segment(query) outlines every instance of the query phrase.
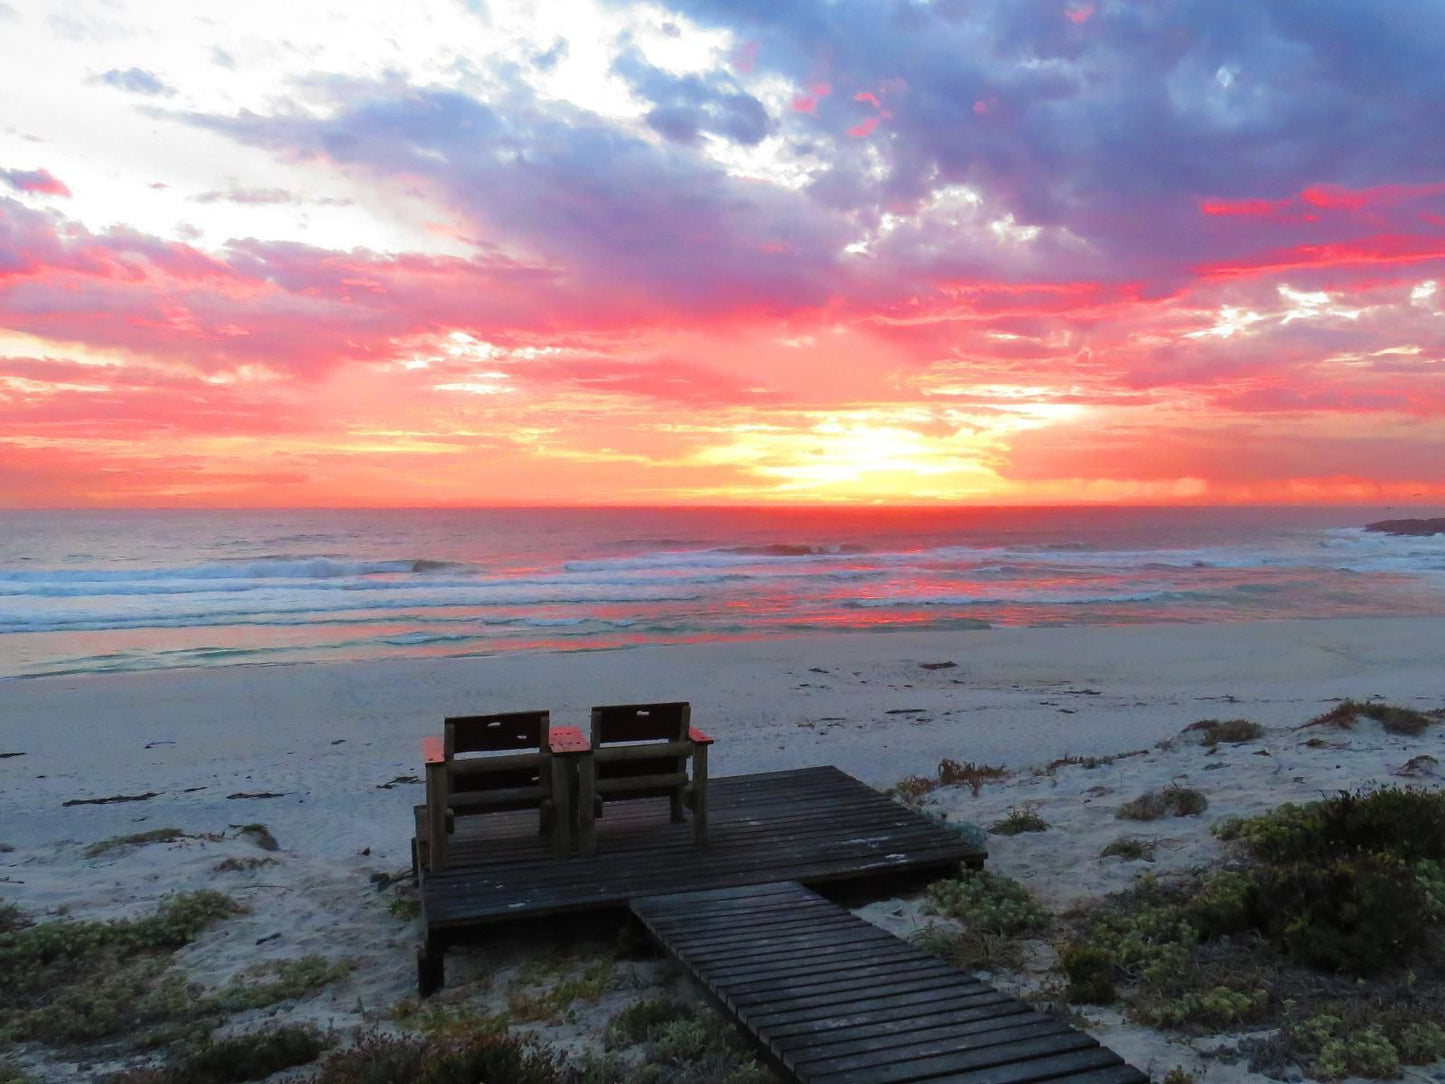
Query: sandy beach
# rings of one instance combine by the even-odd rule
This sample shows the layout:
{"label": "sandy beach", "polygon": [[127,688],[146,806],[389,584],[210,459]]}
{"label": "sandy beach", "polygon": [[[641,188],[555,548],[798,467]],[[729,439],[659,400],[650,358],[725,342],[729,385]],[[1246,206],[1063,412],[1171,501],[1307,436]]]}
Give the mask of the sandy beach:
{"label": "sandy beach", "polygon": [[[1341,741],[1310,748],[1294,729],[1341,698],[1379,698],[1425,711],[1445,707],[1445,620],[1420,618],[860,634],[559,654],[225,669],[8,681],[0,694],[0,872],[0,897],[41,918],[64,907],[72,917],[101,918],[140,913],[177,889],[217,888],[246,903],[251,912],[213,928],[176,958],[193,980],[217,988],[260,959],[312,953],[353,961],[350,975],[280,1012],[338,1029],[386,1022],[415,989],[414,923],[396,913],[390,880],[409,864],[410,807],[420,800],[420,743],[449,713],[549,708],[555,723],[582,725],[591,704],[680,699],[692,701],[695,723],[715,736],[714,775],[832,763],[879,788],[934,771],[943,757],[1003,766],[1013,774],[975,795],[966,787],[942,788],[926,798],[928,807],[986,825],[1019,807],[1037,810],[1051,831],[989,840],[990,868],[1020,879],[1053,911],[1127,886],[1141,865],[1097,856],[1121,831],[1113,811],[1136,794],[1185,778],[1209,797],[1207,814],[1144,827],[1159,846],[1153,873],[1211,862],[1221,851],[1207,829],[1216,818],[1388,780],[1412,757],[1428,754],[1445,763],[1445,726],[1408,738],[1362,727]],[[1112,1010],[1089,1011],[1096,1035],[1158,1080],[1176,1064],[1206,1080],[1255,1080],[1243,1066],[1201,1057],[1218,1042],[1191,1044],[1126,1023]],[[602,1024],[650,984],[680,985],[665,964],[631,964],[630,979],[538,1034],[572,1052],[595,1047]],[[460,948],[450,958],[446,1003],[499,997],[528,954],[524,945]],[[1214,753],[1185,740],[1157,749],[1198,719],[1243,717],[1267,728],[1261,743]],[[16,1060],[38,1080],[84,1079],[98,1068],[25,1048]],[[264,822],[279,843],[274,865],[218,873],[224,859],[261,854],[235,827]],[[190,838],[86,857],[85,848],[107,837],[177,827]],[[862,914],[904,934],[923,920],[915,901],[870,903]],[[1062,757],[1099,757],[1135,750],[1149,753],[1103,765],[1030,772]],[[1039,976],[999,976],[998,985],[1027,993]],[[66,802],[148,794],[146,800],[73,805]],[[1427,773],[1415,783],[1439,789],[1443,779]]]}

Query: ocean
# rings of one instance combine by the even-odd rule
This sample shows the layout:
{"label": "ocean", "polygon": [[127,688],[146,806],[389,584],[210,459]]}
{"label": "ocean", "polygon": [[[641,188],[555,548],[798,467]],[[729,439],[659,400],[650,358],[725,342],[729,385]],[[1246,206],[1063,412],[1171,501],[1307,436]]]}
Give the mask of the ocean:
{"label": "ocean", "polygon": [[1361,530],[1372,519],[1441,513],[1361,508],[1088,508],[653,509],[0,511],[0,678],[250,664],[615,648],[648,644],[775,637],[801,633],[1445,614],[1445,537],[1393,537]]}

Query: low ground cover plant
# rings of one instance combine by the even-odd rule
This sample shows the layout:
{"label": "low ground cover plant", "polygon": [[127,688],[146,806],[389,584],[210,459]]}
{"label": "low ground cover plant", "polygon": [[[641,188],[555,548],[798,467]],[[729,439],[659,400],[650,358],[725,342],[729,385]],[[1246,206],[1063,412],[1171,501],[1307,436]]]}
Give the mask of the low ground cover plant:
{"label": "low ground cover plant", "polygon": [[311,1084],[475,1084],[480,1081],[513,1084],[566,1084],[557,1057],[526,1040],[491,1031],[468,1037],[446,1039],[390,1036],[374,1032],[362,1036],[355,1044],[328,1057],[311,1080]]}
{"label": "low ground cover plant", "polygon": [[[1108,1003],[1121,996],[1134,1017],[1148,1024],[1201,1031],[1269,1024],[1279,1031],[1250,1047],[1254,1067],[1280,1074],[1295,1063],[1320,1080],[1352,1075],[1391,1077],[1400,1064],[1423,1064],[1445,1054],[1445,923],[1445,793],[1390,787],[1341,794],[1305,805],[1289,804],[1257,817],[1220,821],[1215,834],[1235,845],[1237,857],[1228,867],[1167,882],[1147,876],[1100,908],[1070,916],[1074,937],[1061,951],[1060,966],[1069,981],[1069,999],[1081,1003]],[[1359,997],[1358,980],[1372,978],[1371,997]]]}
{"label": "low ground cover plant", "polygon": [[201,1042],[174,1057],[167,1067],[133,1070],[107,1077],[107,1084],[240,1084],[244,1082],[263,1080],[282,1070],[313,1062],[332,1042],[315,1027],[290,1025]]}
{"label": "low ground cover plant", "polygon": [[735,1028],[709,1007],[676,1002],[665,998],[650,998],[635,1003],[614,1016],[604,1036],[608,1051],[605,1055],[584,1057],[564,1078],[568,1084],[779,1084],[779,1077],[759,1062]]}
{"label": "low ground cover plant", "polygon": [[984,870],[963,869],[958,878],[935,881],[926,890],[926,910],[930,913],[960,920],[969,927],[997,934],[1016,935],[1043,930],[1051,918],[1022,884],[1007,877]]}

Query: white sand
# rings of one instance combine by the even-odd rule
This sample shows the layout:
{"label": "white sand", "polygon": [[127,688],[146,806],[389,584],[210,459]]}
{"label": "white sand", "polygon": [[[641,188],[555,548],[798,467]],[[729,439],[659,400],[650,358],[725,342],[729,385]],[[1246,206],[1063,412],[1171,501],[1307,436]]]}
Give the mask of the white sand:
{"label": "white sand", "polygon": [[[832,763],[877,786],[933,771],[942,757],[1005,765],[1017,774],[974,797],[966,787],[939,791],[930,803],[987,825],[1015,806],[1034,805],[1051,831],[990,840],[990,867],[1020,878],[1054,908],[1123,887],[1138,873],[1208,863],[1220,852],[1206,830],[1214,819],[1383,779],[1412,756],[1429,752],[1445,766],[1445,726],[1412,740],[1361,727],[1343,748],[1308,749],[1293,728],[1345,696],[1426,708],[1445,706],[1445,619],[1376,620],[871,634],[531,656],[272,667],[0,682],[0,752],[26,754],[0,760],[0,845],[0,896],[39,914],[63,906],[79,918],[148,911],[166,892],[214,886],[251,905],[250,915],[219,925],[178,958],[195,979],[215,987],[252,962],[312,952],[357,960],[354,975],[284,1015],[345,1028],[386,1019],[394,1003],[414,993],[414,926],[388,913],[394,890],[378,891],[369,878],[405,869],[416,785],[379,786],[420,772],[420,741],[450,713],[547,707],[556,723],[581,724],[594,703],[689,699],[695,723],[715,736],[714,775]],[[1099,1012],[1099,1038],[1154,1075],[1180,1064],[1210,1080],[1254,1080],[1242,1067],[1200,1061],[1192,1049]],[[528,949],[512,945],[452,951],[444,1004],[472,998],[499,1004]],[[1120,802],[1178,777],[1211,799],[1206,815],[1124,828],[1112,815]],[[676,982],[661,963],[625,966],[632,984],[541,1034],[572,1049],[594,1042],[599,1023],[657,982]],[[1211,754],[1189,743],[1152,750],[1198,718],[1243,716],[1271,728],[1259,757],[1253,745]],[[88,860],[82,847],[99,839],[165,826],[227,837],[125,849]],[[264,821],[280,841],[279,864],[237,874],[212,871],[223,857],[263,855],[229,826]],[[1124,833],[1161,841],[1153,866],[1097,857],[1104,844]],[[1065,755],[1102,755],[1143,748],[1150,755],[1037,777],[1024,770]],[[918,921],[916,905],[894,900],[865,908],[867,916],[902,931]],[[149,801],[65,808],[65,800],[158,791]],[[34,1064],[49,1080],[84,1079],[92,1070],[68,1064]],[[1038,975],[999,979],[1000,986],[1027,991]],[[282,798],[226,798],[232,793],[282,794]],[[1438,788],[1440,776],[1414,780]]]}

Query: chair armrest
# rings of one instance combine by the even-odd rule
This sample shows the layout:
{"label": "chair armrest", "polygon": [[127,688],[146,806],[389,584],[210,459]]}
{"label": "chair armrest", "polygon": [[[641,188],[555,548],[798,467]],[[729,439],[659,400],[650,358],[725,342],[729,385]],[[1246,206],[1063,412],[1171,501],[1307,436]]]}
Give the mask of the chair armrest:
{"label": "chair armrest", "polygon": [[590,739],[577,727],[554,727],[549,729],[547,742],[549,751],[555,755],[572,755],[590,752]]}
{"label": "chair armrest", "polygon": [[709,745],[713,743],[714,739],[710,737],[695,727],[689,727],[689,739],[692,743],[702,745]]}
{"label": "chair armrest", "polygon": [[423,737],[423,755],[425,764],[441,764],[445,762],[444,742],[443,738],[436,736]]}

